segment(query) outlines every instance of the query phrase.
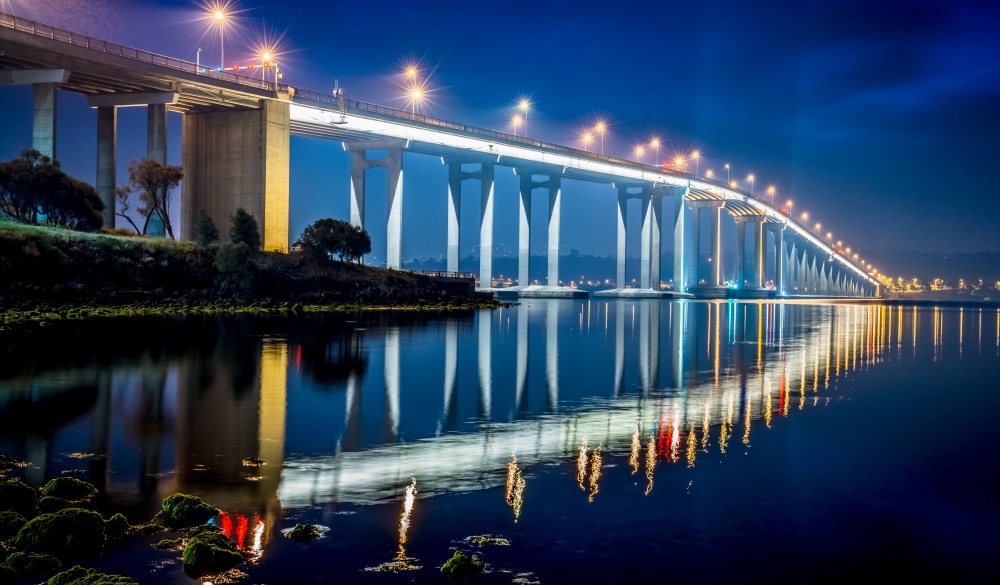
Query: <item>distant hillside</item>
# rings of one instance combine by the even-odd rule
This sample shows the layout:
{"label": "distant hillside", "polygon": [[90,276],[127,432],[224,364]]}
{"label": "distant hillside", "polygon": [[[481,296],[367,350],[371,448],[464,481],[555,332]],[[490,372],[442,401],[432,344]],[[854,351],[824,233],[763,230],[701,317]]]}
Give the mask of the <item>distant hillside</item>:
{"label": "distant hillside", "polygon": [[909,250],[866,251],[867,260],[882,272],[895,277],[899,276],[908,279],[917,278],[928,283],[938,277],[948,282],[963,279],[970,283],[982,278],[985,284],[1000,281],[1000,252],[987,252],[943,254],[920,252]]}

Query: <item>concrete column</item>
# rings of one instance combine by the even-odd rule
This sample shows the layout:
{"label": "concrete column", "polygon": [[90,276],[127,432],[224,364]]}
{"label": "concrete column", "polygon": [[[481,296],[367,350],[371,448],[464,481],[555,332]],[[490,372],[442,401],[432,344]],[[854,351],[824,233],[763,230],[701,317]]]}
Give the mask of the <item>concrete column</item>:
{"label": "concrete column", "polygon": [[33,124],[32,147],[43,155],[50,157],[53,161],[57,160],[56,146],[57,138],[57,83],[34,83],[33,88]]}
{"label": "concrete column", "polygon": [[[166,104],[149,104],[147,108],[147,157],[163,165],[167,165],[167,115]],[[163,220],[154,213],[150,218],[147,228],[147,235],[154,237],[161,237],[165,235],[165,228]]]}
{"label": "concrete column", "polygon": [[765,262],[764,250],[766,242],[764,228],[765,222],[758,222],[755,226],[754,232],[755,234],[755,260],[754,283],[754,287],[758,289],[762,287],[764,278]]}
{"label": "concrete column", "polygon": [[116,184],[117,128],[117,107],[112,106],[97,108],[97,161],[96,188],[105,206],[104,227],[114,229],[116,218],[115,214],[116,206],[114,191]]}
{"label": "concrete column", "polygon": [[350,210],[350,221],[352,225],[363,228],[365,227],[365,201],[366,185],[365,172],[368,168],[366,164],[366,153],[363,149],[356,151],[351,151],[351,187]]}
{"label": "concrete column", "polygon": [[390,269],[401,269],[401,246],[403,191],[403,162],[402,149],[390,149],[388,157],[388,206],[386,267]]}
{"label": "concrete column", "polygon": [[650,207],[651,201],[651,195],[643,195],[641,199],[642,213],[640,256],[640,271],[639,288],[645,288],[649,289],[653,288],[651,282],[650,275],[652,227],[652,215]]}
{"label": "concrete column", "polygon": [[626,239],[627,217],[627,187],[622,186],[618,188],[618,229],[617,233],[618,237],[617,242],[617,267],[615,288],[626,288]]}
{"label": "concrete column", "polygon": [[481,193],[480,240],[480,268],[479,273],[480,287],[492,287],[492,264],[494,221],[494,164],[483,163],[480,173]]}
{"label": "concrete column", "polygon": [[530,285],[529,272],[530,261],[531,197],[532,187],[531,176],[521,174],[520,179],[519,220],[518,267],[518,286],[525,287]]}
{"label": "concrete column", "polygon": [[674,208],[674,233],[673,292],[684,292],[687,284],[687,261],[686,256],[685,219],[687,207],[684,200],[689,192],[689,188],[678,189],[673,189]]}
{"label": "concrete column", "polygon": [[746,248],[745,228],[746,223],[738,220],[737,225],[738,232],[737,253],[737,267],[736,274],[737,288],[743,289],[745,282]]}
{"label": "concrete column", "polygon": [[773,230],[775,242],[774,267],[774,281],[776,294],[780,296],[782,293],[784,285],[784,239],[783,237],[785,226],[781,225]]}
{"label": "concrete column", "polygon": [[721,225],[722,207],[712,208],[711,229],[712,260],[713,264],[711,285],[718,286],[722,284],[721,241]]}
{"label": "concrete column", "polygon": [[691,228],[689,241],[691,253],[691,258],[688,273],[688,282],[693,286],[700,286],[700,262],[701,258],[700,237],[700,207],[693,207],[691,210]]}
{"label": "concrete column", "polygon": [[662,195],[658,190],[654,190],[651,196],[650,204],[652,215],[650,242],[651,254],[649,280],[650,288],[657,291],[660,291],[661,273],[661,250],[662,228]]}
{"label": "concrete column", "polygon": [[457,272],[459,268],[460,244],[460,218],[461,196],[461,164],[452,162],[449,166],[448,187],[447,248],[447,271]]}
{"label": "concrete column", "polygon": [[561,205],[561,178],[557,176],[550,176],[548,185],[549,195],[548,240],[548,286],[559,286],[559,259],[560,237]]}
{"label": "concrete column", "polygon": [[[290,144],[290,105],[287,101],[263,101],[260,109],[232,110],[185,114],[182,138],[183,146],[182,165],[186,174],[182,183],[181,238],[191,240],[194,236],[194,226],[201,211],[205,212],[223,232],[236,208],[242,207],[255,216],[261,226],[264,250],[286,250],[288,246],[288,213]],[[352,200],[352,221],[358,219],[356,225],[363,225],[363,205],[355,212]]]}

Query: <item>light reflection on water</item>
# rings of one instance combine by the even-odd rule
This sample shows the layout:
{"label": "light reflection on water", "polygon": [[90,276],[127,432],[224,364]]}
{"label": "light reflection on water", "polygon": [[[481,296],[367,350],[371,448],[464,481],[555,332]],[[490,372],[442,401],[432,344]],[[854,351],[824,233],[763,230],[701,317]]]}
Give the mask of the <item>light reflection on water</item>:
{"label": "light reflection on water", "polygon": [[[166,324],[159,342],[134,333],[118,347],[91,350],[86,332],[78,333],[71,358],[9,363],[0,384],[0,451],[33,462],[24,477],[35,486],[78,464],[62,454],[90,451],[89,477],[118,509],[149,516],[163,497],[175,491],[196,492],[242,521],[233,533],[245,538],[247,518],[255,518],[248,547],[259,559],[290,513],[323,506],[400,504],[397,561],[408,562],[405,551],[415,499],[493,489],[520,521],[531,474],[546,464],[567,465],[567,482],[586,492],[590,503],[606,498],[603,475],[645,473],[644,494],[651,495],[656,475],[701,465],[701,456],[752,449],[753,437],[842,399],[839,386],[884,362],[949,362],[1000,353],[1000,310],[996,311],[995,335],[989,329],[991,308],[925,309],[855,304],[702,303],[534,301],[515,308],[437,320],[368,315],[349,323],[335,316],[282,320],[239,319]],[[253,455],[267,464],[250,470],[239,462]],[[622,456],[624,472],[604,463]],[[545,499],[547,494],[533,489],[528,498]]]}

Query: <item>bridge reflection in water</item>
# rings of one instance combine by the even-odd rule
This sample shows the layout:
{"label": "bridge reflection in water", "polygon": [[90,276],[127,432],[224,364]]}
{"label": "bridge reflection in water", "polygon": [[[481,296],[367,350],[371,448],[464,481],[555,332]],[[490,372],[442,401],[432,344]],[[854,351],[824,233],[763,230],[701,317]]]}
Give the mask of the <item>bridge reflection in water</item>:
{"label": "bridge reflection in water", "polygon": [[[705,454],[752,446],[753,437],[787,418],[839,401],[838,385],[851,376],[884,361],[955,360],[1000,353],[1000,310],[777,303],[535,300],[514,308],[443,318],[382,315],[274,319],[230,318],[107,323],[53,338],[50,354],[24,351],[5,364],[0,381],[0,451],[32,462],[25,479],[37,486],[64,470],[82,467],[112,505],[138,518],[151,515],[163,497],[175,491],[194,492],[220,506],[257,550],[274,537],[287,509],[318,505],[398,503],[415,477],[422,497],[495,488],[519,516],[533,465],[558,462],[581,469],[580,485],[599,500],[601,474],[636,474],[647,494],[673,466],[694,466]],[[244,466],[247,456],[264,459],[263,467]],[[96,342],[110,337],[123,341],[110,349]],[[97,456],[73,459],[72,452],[90,452]],[[610,470],[601,465],[619,459],[624,463]],[[159,336],[142,334],[154,326]]]}

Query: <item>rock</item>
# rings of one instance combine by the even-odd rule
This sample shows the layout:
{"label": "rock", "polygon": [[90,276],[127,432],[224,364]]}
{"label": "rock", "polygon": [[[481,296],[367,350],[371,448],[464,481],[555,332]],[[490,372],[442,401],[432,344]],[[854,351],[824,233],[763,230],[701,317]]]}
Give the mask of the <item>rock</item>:
{"label": "rock", "polygon": [[58,559],[52,556],[45,554],[39,554],[28,552],[15,552],[5,560],[2,566],[12,570],[22,579],[42,574],[53,570],[59,567],[60,563]]}
{"label": "rock", "polygon": [[0,480],[0,510],[9,510],[17,512],[25,516],[29,516],[33,514],[38,501],[38,496],[36,491],[19,479],[9,479],[5,480]]}
{"label": "rock", "polygon": [[155,534],[164,531],[163,527],[153,523],[148,523],[146,524],[132,527],[130,531],[132,534],[147,535]]}
{"label": "rock", "polygon": [[51,480],[44,485],[43,490],[44,496],[54,497],[72,501],[84,499],[92,496],[96,494],[98,490],[91,484],[72,477],[62,476]]}
{"label": "rock", "polygon": [[288,535],[294,542],[299,543],[308,542],[317,538],[320,536],[320,532],[315,525],[307,524],[298,524],[298,522],[288,534]]}
{"label": "rock", "polygon": [[51,555],[65,562],[72,562],[90,559],[100,554],[103,549],[105,533],[104,521],[100,515],[95,512],[78,508],[68,508],[51,514],[43,514],[27,522],[12,541],[15,547],[26,551]]}
{"label": "rock", "polygon": [[133,528],[132,527],[125,516],[118,512],[105,522],[105,533],[108,538],[113,539],[118,539],[122,537]]}
{"label": "rock", "polygon": [[476,557],[468,555],[460,551],[456,551],[452,557],[443,565],[441,572],[450,579],[462,583],[467,582],[481,573],[485,569],[485,564]]}
{"label": "rock", "polygon": [[2,511],[0,514],[0,541],[5,541],[16,535],[19,530],[26,524],[26,520],[22,515],[12,511]]}
{"label": "rock", "polygon": [[162,504],[162,508],[158,516],[162,518],[164,526],[171,528],[180,528],[197,526],[205,523],[220,511],[212,507],[196,496],[177,493],[167,497]]}
{"label": "rock", "polygon": [[50,496],[44,496],[38,502],[38,508],[40,513],[51,513],[73,506],[69,501],[62,498]]}
{"label": "rock", "polygon": [[227,537],[218,527],[208,525],[197,528],[183,552],[183,567],[185,574],[193,578],[197,578],[209,574],[215,574],[229,570],[245,560],[235,543]]}
{"label": "rock", "polygon": [[171,550],[178,549],[182,548],[183,540],[179,538],[174,540],[167,539],[163,539],[158,542],[154,545],[155,548],[163,550]]}
{"label": "rock", "polygon": [[96,572],[92,569],[86,569],[78,565],[66,571],[58,574],[49,579],[45,585],[138,585],[136,581],[120,575],[110,575]]}

